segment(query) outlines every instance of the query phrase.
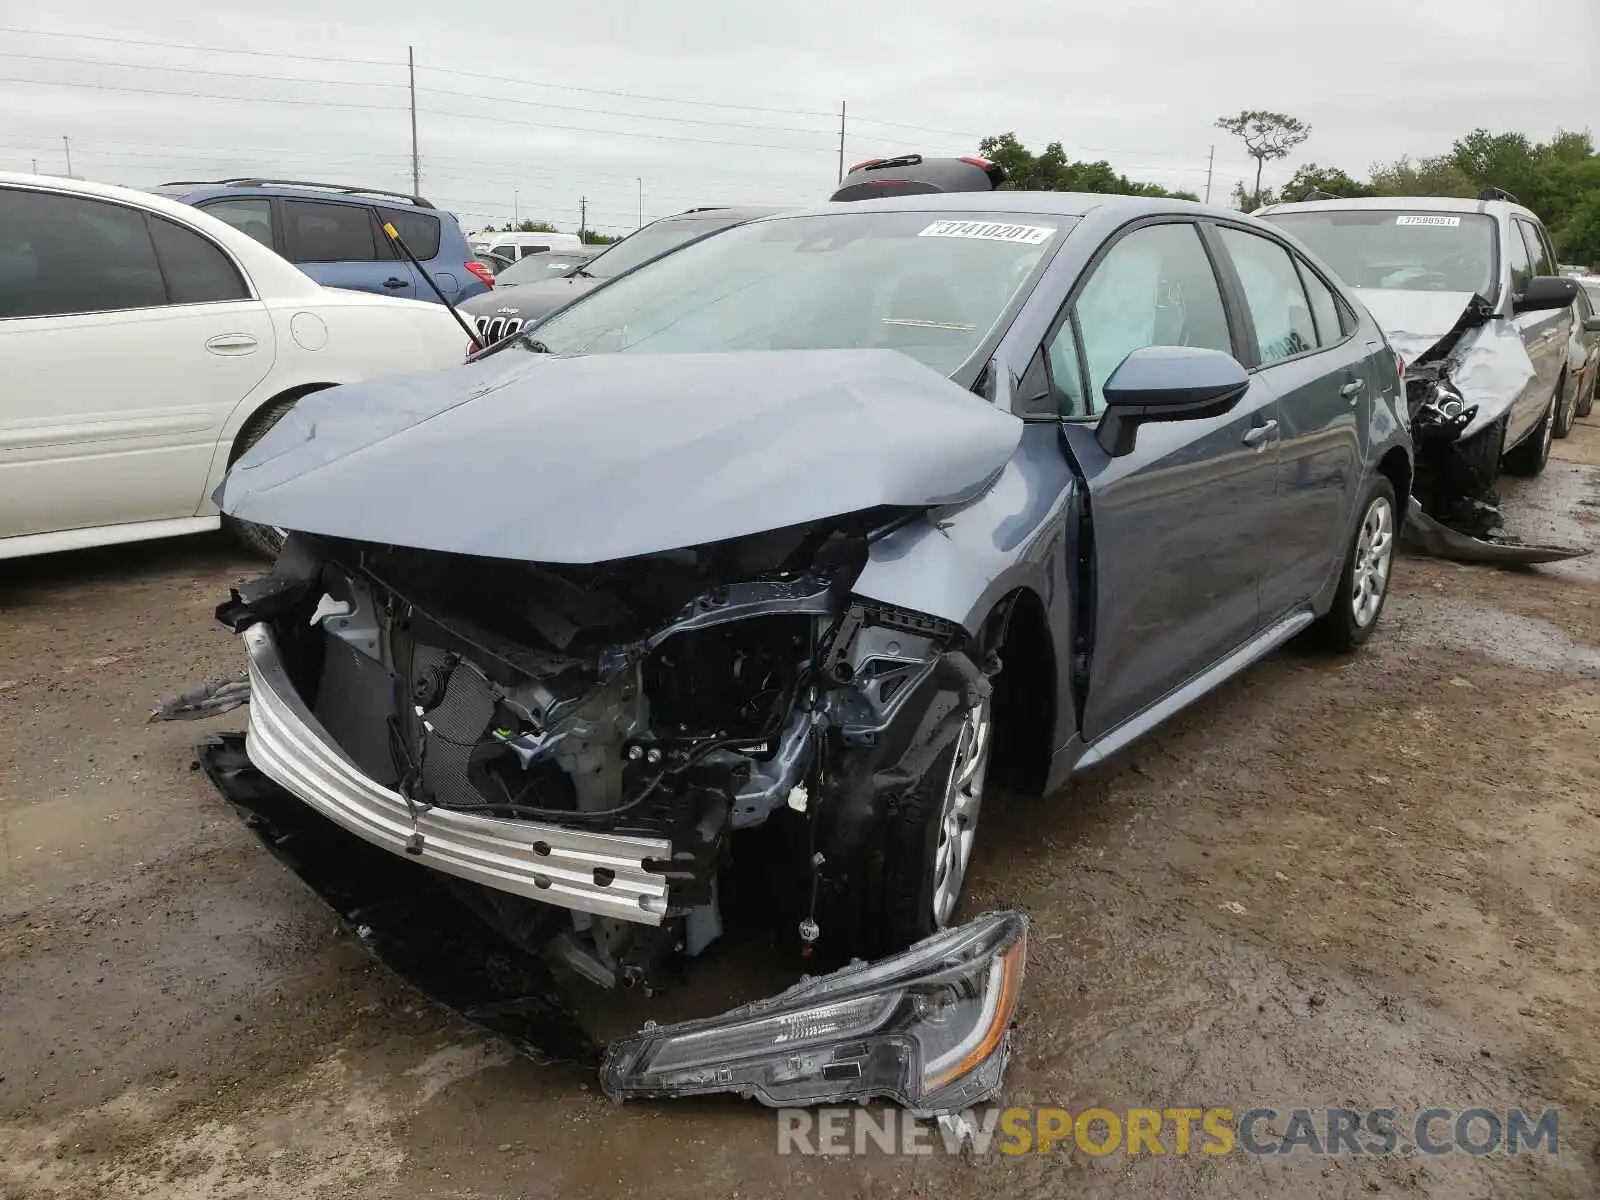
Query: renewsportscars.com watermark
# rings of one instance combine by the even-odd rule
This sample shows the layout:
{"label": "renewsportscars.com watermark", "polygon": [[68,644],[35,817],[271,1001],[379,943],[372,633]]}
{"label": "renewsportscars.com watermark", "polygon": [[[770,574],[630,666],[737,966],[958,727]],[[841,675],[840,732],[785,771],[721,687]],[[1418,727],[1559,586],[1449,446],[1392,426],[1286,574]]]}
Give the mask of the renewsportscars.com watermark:
{"label": "renewsportscars.com watermark", "polygon": [[1237,1113],[1229,1108],[1088,1108],[1073,1112],[1060,1107],[988,1107],[930,1123],[893,1107],[877,1111],[853,1106],[815,1109],[780,1109],[777,1113],[777,1153],[810,1155],[974,1153],[1019,1155],[1074,1151],[1093,1156],[1226,1155],[1417,1156],[1559,1153],[1559,1110],[1429,1108],[1405,1119],[1396,1109],[1302,1108],[1256,1108]]}

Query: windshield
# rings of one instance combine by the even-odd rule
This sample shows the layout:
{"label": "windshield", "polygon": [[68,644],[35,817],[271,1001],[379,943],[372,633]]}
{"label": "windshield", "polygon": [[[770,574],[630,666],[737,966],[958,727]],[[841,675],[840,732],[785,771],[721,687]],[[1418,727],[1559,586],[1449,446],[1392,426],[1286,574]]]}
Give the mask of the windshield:
{"label": "windshield", "polygon": [[1331,209],[1264,215],[1266,219],[1300,239],[1350,285],[1357,288],[1475,293],[1493,302],[1496,290],[1495,223],[1488,215],[1467,213],[1409,212],[1395,209]]}
{"label": "windshield", "polygon": [[736,223],[733,218],[724,221],[710,220],[658,221],[637,231],[597,256],[583,268],[583,273],[595,278],[610,279],[687,242]]}
{"label": "windshield", "polygon": [[538,326],[518,344],[559,354],[638,352],[677,353],[755,350],[886,348],[899,350],[948,376],[966,363],[1077,218],[991,213],[957,214],[895,211],[788,217],[745,224],[697,243],[595,291]]}
{"label": "windshield", "polygon": [[498,286],[507,286],[530,283],[558,277],[586,261],[584,257],[557,252],[548,252],[526,256],[517,262],[502,269],[496,278]]}

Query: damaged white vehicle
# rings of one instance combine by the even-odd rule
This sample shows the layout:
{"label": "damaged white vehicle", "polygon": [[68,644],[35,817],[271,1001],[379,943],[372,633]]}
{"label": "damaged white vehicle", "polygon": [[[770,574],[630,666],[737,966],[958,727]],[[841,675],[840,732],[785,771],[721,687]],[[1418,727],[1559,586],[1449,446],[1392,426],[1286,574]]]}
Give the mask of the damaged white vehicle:
{"label": "damaged white vehicle", "polygon": [[1417,458],[1413,495],[1429,517],[1472,538],[1490,537],[1502,525],[1496,484],[1501,472],[1537,476],[1543,469],[1567,399],[1567,348],[1571,340],[1576,281],[1559,275],[1548,234],[1533,212],[1496,191],[1478,200],[1430,197],[1390,197],[1329,200],[1267,206],[1255,214],[1298,237],[1341,275],[1373,314],[1402,361]]}

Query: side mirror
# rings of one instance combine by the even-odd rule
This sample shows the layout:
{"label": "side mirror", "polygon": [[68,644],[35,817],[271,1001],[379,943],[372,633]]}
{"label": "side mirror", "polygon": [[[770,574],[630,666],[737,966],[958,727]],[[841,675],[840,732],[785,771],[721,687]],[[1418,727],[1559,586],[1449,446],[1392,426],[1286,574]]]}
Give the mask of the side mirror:
{"label": "side mirror", "polygon": [[1575,279],[1559,276],[1533,276],[1520,296],[1515,297],[1513,307],[1515,313],[1556,309],[1569,307],[1575,302],[1578,284]]}
{"label": "side mirror", "polygon": [[1133,350],[1110,376],[1103,388],[1105,407],[1095,435],[1104,451],[1117,458],[1133,451],[1138,425],[1148,422],[1190,420],[1222,415],[1232,409],[1249,388],[1248,372],[1231,356],[1217,350],[1173,346],[1152,346]]}
{"label": "side mirror", "polygon": [[1589,333],[1600,333],[1600,315],[1592,315],[1584,319],[1584,332]]}

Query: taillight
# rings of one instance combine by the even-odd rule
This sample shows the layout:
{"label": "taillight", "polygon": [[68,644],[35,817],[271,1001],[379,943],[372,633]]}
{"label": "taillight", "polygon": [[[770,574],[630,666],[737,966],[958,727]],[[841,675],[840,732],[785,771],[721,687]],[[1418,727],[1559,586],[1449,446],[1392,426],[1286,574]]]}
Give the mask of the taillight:
{"label": "taillight", "polygon": [[485,264],[472,259],[464,264],[465,268],[490,288],[495,287],[495,279],[489,268]]}
{"label": "taillight", "polygon": [[992,165],[992,161],[978,156],[961,156],[959,160],[986,170]]}

